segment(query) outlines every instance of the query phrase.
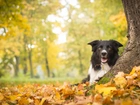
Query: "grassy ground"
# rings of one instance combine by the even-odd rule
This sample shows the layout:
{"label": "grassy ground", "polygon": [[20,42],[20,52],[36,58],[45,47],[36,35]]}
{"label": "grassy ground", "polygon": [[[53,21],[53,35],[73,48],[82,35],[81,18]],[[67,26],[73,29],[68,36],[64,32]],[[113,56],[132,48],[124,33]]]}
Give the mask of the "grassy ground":
{"label": "grassy ground", "polygon": [[33,83],[42,84],[52,84],[56,85],[59,84],[63,84],[65,82],[70,82],[68,83],[73,84],[81,82],[82,78],[81,77],[75,78],[69,77],[65,77],[61,78],[63,77],[59,78],[58,77],[56,78],[50,78],[42,79],[32,78],[34,79],[30,78],[24,78],[18,77],[20,78],[0,78],[0,88],[6,86],[21,85],[28,83],[35,84]]}

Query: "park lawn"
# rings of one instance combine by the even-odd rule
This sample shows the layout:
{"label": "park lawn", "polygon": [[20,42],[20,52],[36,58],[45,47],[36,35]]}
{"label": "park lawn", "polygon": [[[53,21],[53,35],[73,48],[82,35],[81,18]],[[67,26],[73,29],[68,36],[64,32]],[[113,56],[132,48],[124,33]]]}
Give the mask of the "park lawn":
{"label": "park lawn", "polygon": [[55,84],[55,85],[59,84],[59,85],[64,83],[65,82],[73,84],[78,83],[80,83],[83,78],[83,77],[74,78],[70,77],[63,77],[49,78],[43,79],[33,78],[29,78],[19,77],[17,78],[0,78],[0,89],[1,87],[10,86],[20,85],[29,84]]}

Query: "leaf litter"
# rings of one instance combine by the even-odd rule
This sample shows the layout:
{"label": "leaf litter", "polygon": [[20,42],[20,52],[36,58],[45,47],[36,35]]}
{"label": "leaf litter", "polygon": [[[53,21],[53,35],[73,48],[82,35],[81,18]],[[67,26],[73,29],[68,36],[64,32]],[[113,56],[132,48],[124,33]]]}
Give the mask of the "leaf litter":
{"label": "leaf litter", "polygon": [[94,84],[94,86],[90,86],[88,82],[84,84],[78,84],[77,86],[73,86],[68,83],[64,83],[63,85],[57,86],[53,85],[49,85],[43,84],[45,85],[35,84],[26,84],[22,86],[18,85],[18,86],[9,87],[5,87],[0,89],[0,105],[140,105],[140,66],[136,67],[134,67],[130,73],[131,74],[124,74],[123,72],[119,72],[114,78],[107,83],[103,84]]}

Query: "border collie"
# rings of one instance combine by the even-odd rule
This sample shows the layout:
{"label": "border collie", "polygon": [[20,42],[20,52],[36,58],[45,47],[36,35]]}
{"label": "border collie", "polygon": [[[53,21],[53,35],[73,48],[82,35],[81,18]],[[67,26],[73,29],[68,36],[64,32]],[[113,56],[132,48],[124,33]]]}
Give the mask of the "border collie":
{"label": "border collie", "polygon": [[92,46],[92,51],[93,53],[91,58],[91,62],[88,72],[88,77],[86,78],[82,81],[83,83],[87,81],[89,81],[90,84],[93,84],[94,83],[104,76],[104,74],[105,74],[110,70],[112,66],[114,66],[116,62],[119,57],[118,52],[118,48],[123,46],[122,44],[117,41],[113,40],[96,40],[94,41],[93,41],[89,43],[88,44]]}

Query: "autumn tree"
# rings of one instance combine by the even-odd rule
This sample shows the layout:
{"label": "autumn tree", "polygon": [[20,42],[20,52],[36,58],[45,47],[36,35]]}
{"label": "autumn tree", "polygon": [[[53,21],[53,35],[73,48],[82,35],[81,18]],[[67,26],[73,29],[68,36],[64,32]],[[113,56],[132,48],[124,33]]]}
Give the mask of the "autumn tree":
{"label": "autumn tree", "polygon": [[19,42],[22,43],[19,37],[19,35],[21,35],[23,31],[24,30],[28,31],[28,23],[26,18],[22,16],[20,10],[24,8],[24,6],[23,1],[19,0],[12,1],[10,0],[1,0],[0,3],[0,29],[1,29],[5,30],[2,32],[2,30],[0,35],[1,45],[1,50],[0,48],[2,62],[0,66],[4,69],[9,66],[9,64],[13,66],[15,72],[14,73],[15,76],[18,76],[19,66],[19,53],[21,49]]}
{"label": "autumn tree", "polygon": [[[51,22],[47,21],[47,20],[48,15],[56,14],[58,10],[62,7],[59,1],[48,1],[38,0],[32,1],[34,0],[17,0],[13,1],[9,0],[1,0],[0,3],[0,18],[1,16],[0,23],[0,29],[2,30],[0,33],[0,37],[1,43],[0,41],[1,46],[0,51],[0,58],[3,60],[0,64],[0,72],[4,69],[6,72],[6,67],[10,64],[14,65],[15,70],[14,72],[16,77],[18,74],[19,69],[22,70],[25,75],[30,69],[30,76],[34,78],[35,72],[35,66],[39,64],[44,65],[46,65],[46,70],[49,77],[50,74],[50,70],[57,68],[56,66],[58,61],[57,57],[59,52],[58,50],[59,48],[57,44],[56,46],[57,35],[52,32],[52,30],[55,26],[56,22]],[[55,50],[54,54],[51,50]],[[54,63],[51,62],[53,61]]]}
{"label": "autumn tree", "polygon": [[[53,27],[55,27],[55,24],[58,24],[54,22],[47,21],[47,18],[49,15],[56,14],[57,10],[58,10],[62,7],[59,1],[45,1],[41,0],[37,1],[30,1],[26,0],[25,4],[27,5],[23,11],[22,10],[22,14],[28,17],[28,20],[32,28],[31,31],[30,35],[26,35],[25,33],[25,38],[26,40],[24,41],[27,47],[30,47],[27,45],[34,46],[36,47],[32,48],[27,48],[29,62],[30,70],[31,77],[34,77],[35,74],[33,68],[38,65],[45,65],[46,73],[47,71],[47,76],[50,77],[51,71],[53,69],[56,67],[58,58],[57,59],[58,51],[55,52],[54,53],[50,47],[54,48],[53,50],[55,50],[59,48],[60,47],[56,46],[55,41],[57,39],[57,35],[52,32]],[[34,66],[33,63],[36,63],[36,65]],[[26,55],[24,59],[28,57]],[[50,48],[51,49],[51,53],[50,50]],[[51,62],[53,61],[54,63]],[[54,47],[55,45],[55,48]],[[26,65],[25,66],[26,68]],[[53,66],[55,67],[52,67]]]}
{"label": "autumn tree", "polygon": [[[102,40],[106,39],[106,40],[110,39],[114,39],[124,43],[121,44],[125,44],[126,40],[126,38],[124,37],[126,34],[126,21],[124,15],[122,6],[121,1],[116,0],[112,0],[112,2],[110,2],[107,0],[94,0],[93,2],[89,0],[78,0],[77,6],[69,4],[68,13],[69,19],[68,19],[66,24],[67,28],[66,29],[68,33],[67,39],[68,38],[66,45],[67,45],[66,55],[67,54],[68,55],[67,64],[66,68],[70,68],[75,70],[79,70],[80,75],[81,74],[86,74],[90,63],[90,57],[91,55],[90,46],[87,45],[87,43],[93,40],[102,39]],[[122,26],[122,21],[125,24],[123,25]]]}

